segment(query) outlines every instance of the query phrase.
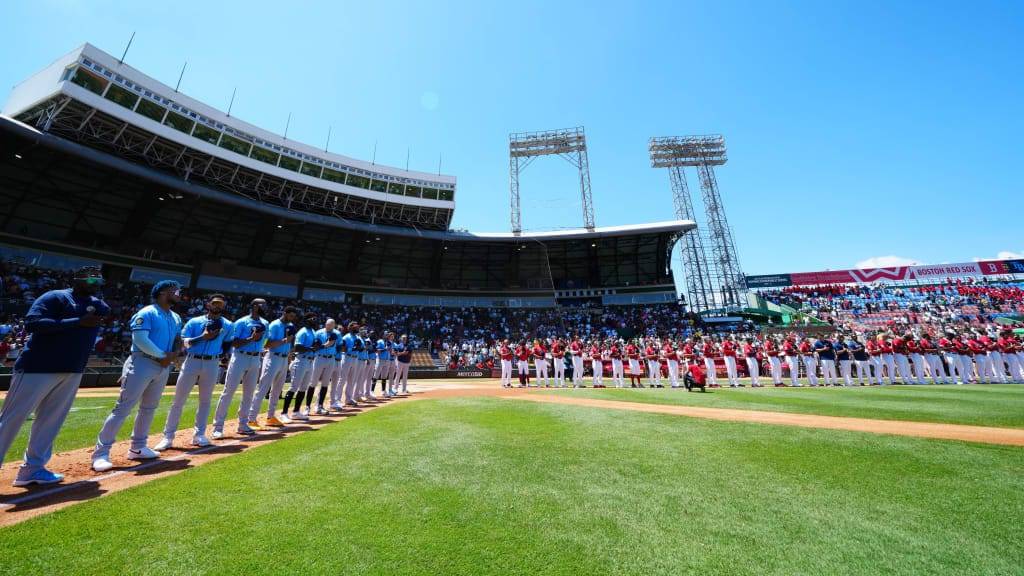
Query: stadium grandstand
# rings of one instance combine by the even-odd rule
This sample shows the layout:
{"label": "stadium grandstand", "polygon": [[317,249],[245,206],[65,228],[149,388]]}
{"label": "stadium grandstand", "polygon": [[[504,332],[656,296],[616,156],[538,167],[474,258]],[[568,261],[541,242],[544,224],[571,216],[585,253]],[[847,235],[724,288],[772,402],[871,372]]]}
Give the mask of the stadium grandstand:
{"label": "stadium grandstand", "polygon": [[[410,171],[340,156],[275,135],[188,97],[86,43],[15,87],[0,115],[0,207],[0,246],[8,278],[4,314],[16,316],[30,302],[17,286],[40,290],[77,265],[100,264],[108,280],[107,297],[123,303],[126,315],[145,291],[140,287],[167,278],[179,281],[195,297],[212,292],[265,297],[334,315],[381,319],[409,309],[420,324],[388,325],[420,336],[418,343],[427,349],[442,331],[423,328],[444,322],[444,309],[502,309],[523,335],[540,319],[510,309],[533,310],[560,323],[594,314],[594,328],[622,324],[626,311],[602,319],[602,307],[665,306],[669,317],[682,316],[669,257],[677,240],[696,226],[688,220],[539,232],[476,233],[451,229],[456,189],[456,177]],[[108,354],[121,350],[120,334],[109,334]],[[485,330],[480,329],[471,341],[483,343]],[[588,312],[566,312],[583,306]]]}

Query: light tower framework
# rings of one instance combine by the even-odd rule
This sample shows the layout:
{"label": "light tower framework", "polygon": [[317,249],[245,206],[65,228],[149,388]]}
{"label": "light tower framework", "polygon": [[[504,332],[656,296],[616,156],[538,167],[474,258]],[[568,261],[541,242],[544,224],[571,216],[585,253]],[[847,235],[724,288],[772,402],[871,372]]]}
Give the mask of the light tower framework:
{"label": "light tower framework", "polygon": [[691,166],[697,169],[706,216],[705,236],[710,246],[710,259],[704,250],[702,238],[691,233],[686,236],[691,238],[683,243],[683,264],[691,305],[698,309],[721,307],[740,306],[745,285],[732,232],[727,220],[713,167],[725,164],[727,160],[724,138],[720,135],[651,138],[648,145],[653,168],[669,168],[677,209],[677,216],[694,217],[684,171],[685,167]]}
{"label": "light tower framework", "polygon": [[517,234],[522,232],[520,202],[519,179],[520,174],[537,156],[558,155],[578,169],[585,229],[591,230],[595,227],[586,141],[584,128],[580,126],[574,128],[535,132],[511,133],[509,138],[510,172],[510,207],[512,232]]}

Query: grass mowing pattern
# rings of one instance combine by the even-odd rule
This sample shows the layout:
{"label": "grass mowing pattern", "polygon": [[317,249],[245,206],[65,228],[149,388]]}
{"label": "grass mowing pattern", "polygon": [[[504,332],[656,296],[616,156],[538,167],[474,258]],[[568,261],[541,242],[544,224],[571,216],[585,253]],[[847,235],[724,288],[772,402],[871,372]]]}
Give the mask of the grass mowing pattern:
{"label": "grass mowing pattern", "polygon": [[1024,385],[971,385],[967,386],[917,386],[785,388],[766,387],[762,389],[708,388],[706,393],[688,393],[683,389],[592,389],[542,389],[538,392],[577,397],[657,404],[682,405],[813,414],[837,416],[1020,428],[1024,427]]}
{"label": "grass mowing pattern", "polygon": [[0,530],[5,569],[12,573],[45,573],[58,566],[61,573],[234,574],[273,571],[313,574],[859,574],[1020,574],[1024,559],[1021,523],[1024,518],[1024,449],[844,432],[775,427],[486,398],[419,401],[389,406],[320,430],[292,437],[171,477]]}

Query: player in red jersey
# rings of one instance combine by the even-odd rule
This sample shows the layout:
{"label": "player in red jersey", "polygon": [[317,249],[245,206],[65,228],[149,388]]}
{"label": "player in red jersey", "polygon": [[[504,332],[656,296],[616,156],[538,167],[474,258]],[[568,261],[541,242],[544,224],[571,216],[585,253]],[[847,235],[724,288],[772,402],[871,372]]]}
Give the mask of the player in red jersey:
{"label": "player in red jersey", "polygon": [[864,345],[873,376],[870,380],[872,384],[882,385],[882,370],[881,349],[877,339],[872,337],[866,337]]}
{"label": "player in red jersey", "polygon": [[957,352],[961,372],[963,379],[962,383],[967,384],[976,382],[973,371],[973,357],[970,346],[962,335],[957,334],[954,336],[953,345]]}
{"label": "player in red jersey", "polygon": [[673,345],[671,339],[665,338],[662,343],[661,354],[666,360],[669,381],[671,388],[679,388],[678,380],[679,376],[679,356],[677,351]]}
{"label": "player in red jersey", "polygon": [[625,345],[625,353],[630,369],[630,384],[632,388],[643,387],[641,382],[640,363],[640,349],[633,339]]}
{"label": "player in red jersey", "polygon": [[972,334],[968,339],[966,343],[970,354],[974,362],[974,370],[976,373],[975,382],[988,384],[990,381],[990,377],[984,370],[986,351],[985,347],[980,340],[977,334]]}
{"label": "player in red jersey", "polygon": [[565,358],[565,347],[560,339],[556,338],[551,343],[550,354],[552,358],[553,371],[554,377],[554,386],[560,388],[565,387],[565,377],[564,379],[565,366],[564,362]]}
{"label": "player in red jersey", "polygon": [[512,367],[512,363],[514,356],[513,350],[510,346],[509,340],[505,339],[500,344],[498,352],[500,357],[501,367],[501,385],[505,388],[511,388]]}
{"label": "player in red jersey", "polygon": [[1006,384],[1006,375],[1005,366],[1001,351],[998,343],[998,339],[983,334],[979,339],[986,349],[985,362],[985,369],[995,383]]}
{"label": "player in red jersey", "polygon": [[603,360],[604,352],[599,342],[595,340],[593,340],[589,349],[589,356],[591,360],[592,374],[594,388],[604,388],[603,381]]}
{"label": "player in red jersey", "polygon": [[737,362],[736,358],[738,353],[736,344],[733,340],[731,335],[727,335],[723,340],[721,346],[721,353],[724,359],[726,367],[728,381],[730,387],[735,388],[741,386],[738,380],[737,367]]}
{"label": "player in red jersey", "polygon": [[1001,354],[1006,363],[1009,370],[1009,381],[1017,383],[1024,381],[1024,366],[1022,363],[1017,350],[1018,344],[1013,334],[1012,330],[1006,329],[1000,333],[997,343],[1000,348]]}
{"label": "player in red jersey", "polygon": [[543,343],[539,339],[535,339],[531,352],[534,362],[535,372],[537,380],[537,387],[550,387],[550,383],[548,371],[547,350]]}
{"label": "player in red jersey", "polygon": [[644,357],[647,363],[648,375],[651,387],[663,388],[661,381],[661,373],[660,352],[656,340],[650,338],[646,343],[644,351]]}
{"label": "player in red jersey", "polygon": [[912,334],[908,334],[905,339],[905,343],[907,348],[907,356],[913,371],[913,383],[919,385],[925,384],[924,375],[925,371],[924,358],[918,340]]}
{"label": "player in red jersey", "polygon": [[790,385],[795,386],[799,386],[798,377],[799,371],[798,352],[794,336],[790,333],[783,341],[781,351],[790,372]]}
{"label": "player in red jersey", "polygon": [[584,373],[584,358],[585,352],[584,345],[576,335],[569,346],[573,367],[572,379],[574,388],[585,387],[583,383]]}
{"label": "player in red jersey", "polygon": [[[709,337],[704,340],[701,349],[701,353],[705,367],[705,373],[709,387],[717,388],[719,386],[717,382],[717,370],[715,362],[715,358],[719,355],[719,349],[715,342]],[[689,341],[686,343],[690,345],[689,352],[695,362],[697,360],[694,355],[695,344]],[[684,345],[683,351],[685,363],[690,363],[685,354],[687,351]]]}
{"label": "player in red jersey", "polygon": [[693,388],[700,388],[701,392],[705,392],[705,387],[707,383],[707,373],[702,368],[698,362],[695,361],[691,362],[687,362],[687,371],[684,377],[684,384],[687,391],[692,391]]}
{"label": "player in red jersey", "polygon": [[800,341],[798,345],[798,349],[802,360],[804,364],[805,370],[810,386],[815,387],[818,385],[817,372],[817,358],[814,353],[812,342],[810,338],[804,337]]}
{"label": "player in red jersey", "polygon": [[608,349],[608,355],[611,359],[612,365],[612,376],[614,384],[616,388],[624,388],[623,367],[623,353],[619,341],[613,341]]}
{"label": "player in red jersey", "polygon": [[763,351],[768,360],[770,371],[774,386],[779,387],[785,386],[782,380],[782,365],[780,356],[781,352],[775,339],[770,335],[766,335],[763,344]]}
{"label": "player in red jersey", "polygon": [[895,384],[896,363],[895,363],[893,342],[887,337],[879,334],[879,343],[881,361],[884,366],[889,385]]}
{"label": "player in red jersey", "polygon": [[947,371],[951,380],[956,384],[962,384],[964,380],[962,372],[962,364],[954,342],[955,334],[951,331],[947,330],[942,337],[938,341],[938,349],[947,366]]}
{"label": "player in red jersey", "polygon": [[910,338],[910,333],[905,335],[895,337],[892,342],[894,360],[896,371],[902,384],[906,385],[914,383],[914,379],[911,373],[909,363],[907,342]]}
{"label": "player in red jersey", "polygon": [[759,348],[756,338],[747,338],[742,347],[743,354],[747,367],[752,387],[761,387],[759,380],[760,371]]}
{"label": "player in red jersey", "polygon": [[515,354],[517,361],[517,371],[520,384],[519,387],[525,387],[529,386],[529,368],[530,348],[527,342],[524,340],[516,347]]}

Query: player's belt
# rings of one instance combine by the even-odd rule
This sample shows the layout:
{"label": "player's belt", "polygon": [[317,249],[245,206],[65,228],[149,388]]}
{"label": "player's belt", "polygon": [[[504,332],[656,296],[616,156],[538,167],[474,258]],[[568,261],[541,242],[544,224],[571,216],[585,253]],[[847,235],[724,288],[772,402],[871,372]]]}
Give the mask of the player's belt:
{"label": "player's belt", "polygon": [[286,358],[290,355],[287,353],[282,353],[272,352],[271,354],[274,356],[285,358]]}
{"label": "player's belt", "polygon": [[200,360],[209,360],[214,359],[220,357],[217,355],[206,355],[192,354],[187,355],[191,358],[194,358]]}
{"label": "player's belt", "polygon": [[350,354],[346,353],[345,356],[351,358],[355,358],[358,356],[355,354]]}
{"label": "player's belt", "polygon": [[313,355],[301,355],[300,358],[310,360],[312,360],[316,357]]}
{"label": "player's belt", "polygon": [[250,352],[238,350],[236,350],[236,353],[248,356],[258,357],[261,354],[258,352]]}
{"label": "player's belt", "polygon": [[143,352],[134,352],[133,355],[136,355],[158,363],[162,361],[162,359],[148,354]]}

